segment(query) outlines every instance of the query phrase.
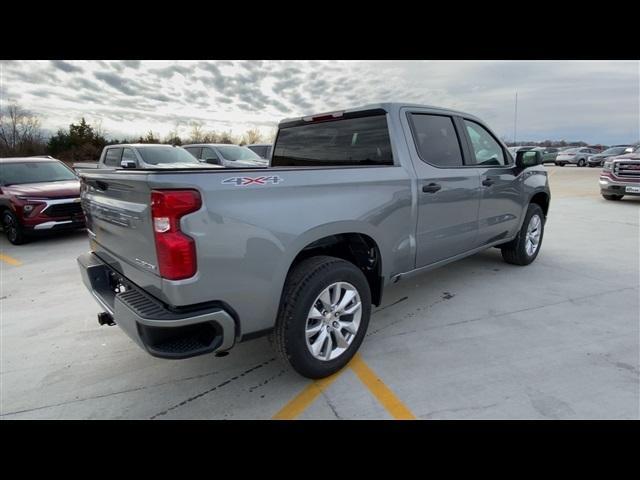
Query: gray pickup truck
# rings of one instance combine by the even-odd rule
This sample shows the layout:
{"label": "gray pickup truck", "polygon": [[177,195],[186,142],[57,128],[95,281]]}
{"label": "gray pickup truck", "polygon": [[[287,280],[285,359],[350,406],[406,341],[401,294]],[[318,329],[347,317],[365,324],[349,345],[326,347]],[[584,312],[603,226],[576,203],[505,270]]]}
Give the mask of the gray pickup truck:
{"label": "gray pickup truck", "polygon": [[108,168],[149,169],[172,168],[223,168],[218,165],[202,164],[186,150],[179,146],[163,144],[115,144],[104,147],[100,159],[96,162],[77,162],[73,164],[74,170],[79,171],[85,169]]}
{"label": "gray pickup truck", "polygon": [[299,373],[312,379],[327,376],[343,367],[359,348],[368,326],[372,305],[381,305],[386,286],[494,246],[500,248],[507,263],[529,265],[539,254],[550,198],[547,175],[537,151],[518,152],[515,160],[495,134],[479,119],[461,112],[411,104],[385,103],[348,110],[280,121],[270,168],[219,169],[214,171],[133,169],[81,171],[81,198],[87,221],[91,251],[77,258],[84,283],[104,310],[98,317],[100,324],[116,324],[151,355],[166,358],[184,358],[213,352],[222,356],[238,342],[269,334],[277,351]]}

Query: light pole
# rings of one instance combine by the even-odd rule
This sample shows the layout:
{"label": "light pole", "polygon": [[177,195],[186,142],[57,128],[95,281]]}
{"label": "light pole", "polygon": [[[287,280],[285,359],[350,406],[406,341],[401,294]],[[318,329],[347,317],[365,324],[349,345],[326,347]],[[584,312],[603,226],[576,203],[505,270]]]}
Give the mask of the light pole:
{"label": "light pole", "polygon": [[516,90],[515,97],[515,103],[514,122],[514,146],[516,145],[517,129],[517,115],[518,95]]}

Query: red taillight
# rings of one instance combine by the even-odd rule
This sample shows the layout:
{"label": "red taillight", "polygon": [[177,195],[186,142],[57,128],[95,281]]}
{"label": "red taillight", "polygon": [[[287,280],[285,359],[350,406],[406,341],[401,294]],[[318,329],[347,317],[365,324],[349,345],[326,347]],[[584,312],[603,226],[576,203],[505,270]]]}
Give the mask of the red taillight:
{"label": "red taillight", "polygon": [[196,253],[194,240],[180,231],[180,217],[197,210],[201,207],[201,196],[196,190],[152,190],[151,195],[151,210],[159,270],[161,277],[171,280],[177,280],[192,277],[197,271]]}

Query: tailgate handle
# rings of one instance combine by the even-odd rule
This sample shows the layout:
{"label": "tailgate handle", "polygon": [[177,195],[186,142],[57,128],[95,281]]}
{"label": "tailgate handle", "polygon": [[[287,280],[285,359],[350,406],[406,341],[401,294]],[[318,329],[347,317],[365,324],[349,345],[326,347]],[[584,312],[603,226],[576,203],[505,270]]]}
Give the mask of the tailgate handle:
{"label": "tailgate handle", "polygon": [[105,182],[97,180],[86,180],[87,183],[92,186],[102,191],[106,191],[108,188],[108,184]]}

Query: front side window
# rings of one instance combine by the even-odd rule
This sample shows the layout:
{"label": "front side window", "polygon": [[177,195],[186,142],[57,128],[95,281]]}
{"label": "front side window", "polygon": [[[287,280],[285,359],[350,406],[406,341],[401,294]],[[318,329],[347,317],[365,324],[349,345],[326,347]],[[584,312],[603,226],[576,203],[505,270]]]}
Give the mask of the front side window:
{"label": "front side window", "polygon": [[363,166],[394,165],[386,117],[384,113],[363,117],[349,118],[290,126],[280,128],[273,152],[271,166]]}
{"label": "front side window", "polygon": [[104,164],[108,166],[120,166],[120,162],[122,154],[122,148],[112,148],[107,150],[105,157]]}
{"label": "front side window", "polygon": [[123,151],[122,160],[132,161],[137,164],[137,159],[135,154],[132,149],[126,148]]}
{"label": "front side window", "polygon": [[468,134],[470,138],[475,158],[475,164],[482,166],[504,166],[508,163],[505,157],[504,152],[501,146],[489,132],[485,128],[474,122],[465,119],[464,121]]}
{"label": "front side window", "polygon": [[206,147],[205,146],[202,150],[202,154],[200,158],[204,160],[212,159],[215,160],[219,160],[218,156],[214,150],[210,148]]}
{"label": "front side window", "polygon": [[419,155],[422,160],[432,165],[443,168],[452,167],[459,167],[463,165],[461,149],[457,134],[451,117],[439,115],[421,114],[411,114],[410,117],[413,128],[415,144]]}
{"label": "front side window", "polygon": [[186,150],[197,159],[201,158],[200,157],[201,148],[199,147],[186,147],[185,150]]}

